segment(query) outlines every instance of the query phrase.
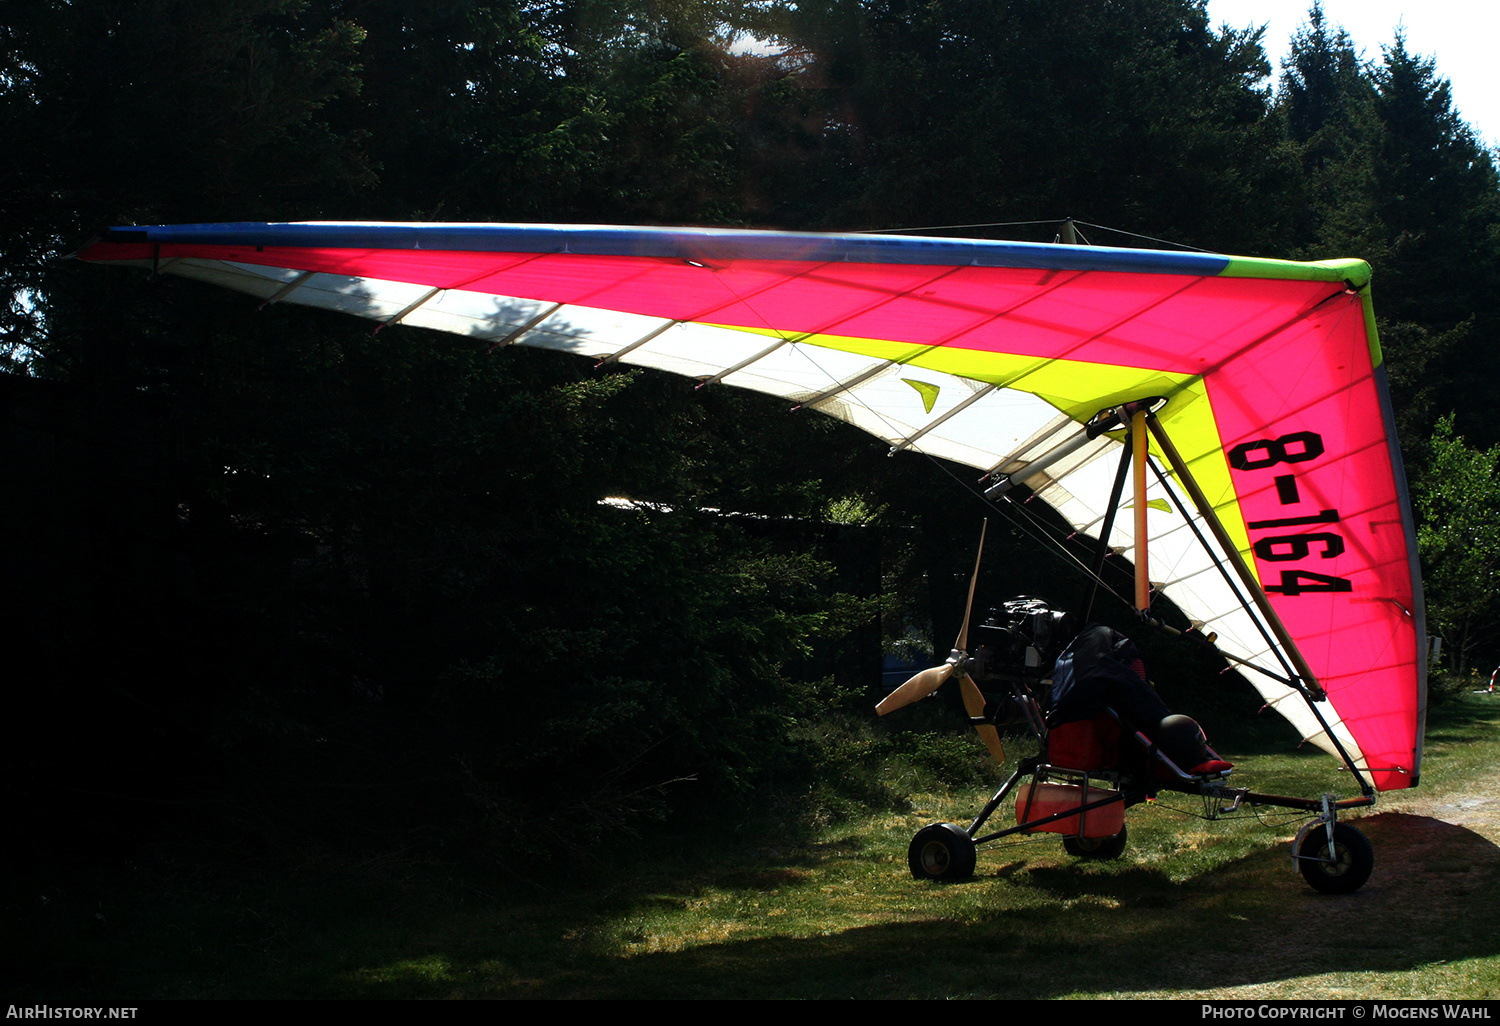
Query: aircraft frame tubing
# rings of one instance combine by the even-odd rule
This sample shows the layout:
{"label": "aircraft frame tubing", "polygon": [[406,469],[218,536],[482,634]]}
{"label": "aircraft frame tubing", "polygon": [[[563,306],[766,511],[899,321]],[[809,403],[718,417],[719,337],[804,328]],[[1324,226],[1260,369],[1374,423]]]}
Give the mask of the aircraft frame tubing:
{"label": "aircraft frame tubing", "polygon": [[[966,830],[977,846],[1020,833],[1033,832],[1046,825],[1119,803],[1134,804],[1156,792],[1139,787],[1119,790],[1112,794],[1062,811],[982,835],[978,832],[1023,779],[1030,777],[1037,783],[1052,777],[1082,778],[1085,797],[1093,775],[1026,759],[987,803]],[[1233,811],[1243,805],[1275,807],[1316,813],[1319,821],[1331,823],[1339,810],[1372,806],[1376,800],[1371,796],[1333,800],[1268,794],[1200,782],[1197,786],[1164,786],[1159,789],[1199,795],[1210,801],[1231,801],[1231,809],[1209,808],[1208,819],[1217,820],[1223,811]]]}
{"label": "aircraft frame tubing", "polygon": [[1033,831],[1043,826],[1112,805],[1144,799],[1147,793],[1141,789],[1122,790],[1103,798],[1090,801],[1057,813],[1031,820],[981,836],[976,836],[978,831],[1023,778],[1030,777],[1039,783],[1051,776],[1081,777],[1085,781],[1083,794],[1087,795],[1089,779],[1097,779],[1086,773],[1053,766],[1028,759],[1012,775],[988,802],[966,831],[977,845],[1019,833]]}

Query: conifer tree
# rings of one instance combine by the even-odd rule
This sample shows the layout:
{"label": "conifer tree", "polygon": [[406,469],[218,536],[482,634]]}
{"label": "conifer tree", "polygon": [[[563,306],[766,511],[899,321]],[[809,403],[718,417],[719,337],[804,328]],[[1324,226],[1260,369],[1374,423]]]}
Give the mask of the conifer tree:
{"label": "conifer tree", "polygon": [[1375,167],[1380,143],[1380,126],[1374,110],[1375,90],[1371,76],[1346,31],[1329,27],[1320,3],[1310,9],[1307,26],[1294,35],[1278,98],[1278,107],[1285,120],[1290,141],[1297,147],[1301,166],[1296,193],[1301,203],[1293,227],[1297,235],[1298,254],[1311,259],[1356,254],[1379,266],[1386,241],[1375,211],[1378,186]]}

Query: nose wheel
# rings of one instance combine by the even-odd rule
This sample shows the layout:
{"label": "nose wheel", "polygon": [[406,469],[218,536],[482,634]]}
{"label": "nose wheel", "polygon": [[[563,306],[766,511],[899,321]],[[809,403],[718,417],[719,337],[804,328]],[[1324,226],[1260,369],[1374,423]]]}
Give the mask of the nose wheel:
{"label": "nose wheel", "polygon": [[1358,829],[1345,823],[1335,823],[1331,844],[1326,826],[1319,824],[1312,827],[1298,841],[1294,854],[1300,872],[1308,884],[1320,892],[1332,894],[1347,894],[1356,891],[1367,882],[1374,868],[1373,848],[1367,837]]}

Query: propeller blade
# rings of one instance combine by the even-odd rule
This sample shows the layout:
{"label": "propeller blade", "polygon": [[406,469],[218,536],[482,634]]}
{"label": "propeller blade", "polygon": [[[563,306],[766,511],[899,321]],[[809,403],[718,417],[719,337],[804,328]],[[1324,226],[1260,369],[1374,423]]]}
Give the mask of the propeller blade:
{"label": "propeller blade", "polygon": [[[960,689],[966,711],[970,717],[982,716],[984,712],[985,700],[982,693],[972,679],[966,673],[959,676]],[[976,724],[977,732],[997,764],[1003,765],[1005,760],[1004,746],[997,729],[993,724]]]}
{"label": "propeller blade", "polygon": [[981,535],[971,580],[961,630],[953,648],[963,651],[967,651],[967,644],[969,627],[976,587],[979,574],[987,528],[987,518],[982,522]]}
{"label": "propeller blade", "polygon": [[[949,661],[943,665],[920,671],[883,699],[876,707],[877,714],[882,716],[912,703],[933,693],[951,676],[958,665],[966,660],[965,650],[968,636],[969,623],[982,555],[987,522],[987,518],[982,525],[979,547],[971,580],[965,614],[960,633]],[[983,700],[981,695],[979,712],[970,715],[982,714]],[[997,746],[999,741],[997,732],[995,739]],[[978,688],[969,682],[976,692]]]}
{"label": "propeller blade", "polygon": [[882,716],[926,697],[938,689],[956,669],[953,663],[945,664],[920,671],[884,698],[876,707],[877,714]]}

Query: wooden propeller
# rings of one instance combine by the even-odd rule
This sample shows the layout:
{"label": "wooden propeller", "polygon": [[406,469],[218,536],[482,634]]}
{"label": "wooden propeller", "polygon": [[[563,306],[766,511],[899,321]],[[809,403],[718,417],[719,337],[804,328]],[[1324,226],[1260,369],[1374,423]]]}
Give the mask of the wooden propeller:
{"label": "wooden propeller", "polygon": [[[983,525],[968,594],[964,619],[949,659],[944,664],[919,671],[876,705],[876,712],[882,716],[932,694],[956,672],[965,708],[970,718],[983,716],[985,703],[982,692],[966,672],[968,635],[987,528],[987,519]],[[997,763],[1004,763],[1004,749],[997,729],[991,724],[980,724],[975,727],[987,748]]]}

